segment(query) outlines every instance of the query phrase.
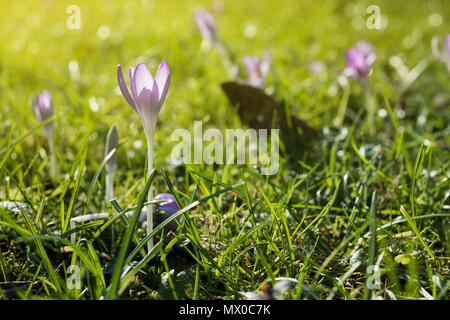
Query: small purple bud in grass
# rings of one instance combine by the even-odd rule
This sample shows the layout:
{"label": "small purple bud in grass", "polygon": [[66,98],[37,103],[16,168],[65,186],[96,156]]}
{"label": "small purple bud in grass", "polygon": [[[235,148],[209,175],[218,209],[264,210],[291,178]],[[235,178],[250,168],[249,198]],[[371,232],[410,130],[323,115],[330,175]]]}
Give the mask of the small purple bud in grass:
{"label": "small purple bud in grass", "polygon": [[261,64],[259,58],[255,56],[254,57],[248,56],[243,56],[243,62],[245,67],[247,71],[248,77],[247,83],[248,85],[262,89],[264,89],[267,75],[270,67],[270,57],[267,51]]}
{"label": "small purple bud in grass", "polygon": [[[144,63],[140,63],[134,68],[129,68],[129,82],[131,95],[126,85],[120,64],[117,68],[117,76],[120,89],[125,99],[138,113],[143,123],[145,135],[146,135],[148,147],[148,177],[153,172],[153,156],[154,136],[156,128],[157,117],[167,94],[170,82],[170,71],[167,62],[163,60],[158,69],[154,79],[150,71]],[[152,205],[150,204],[147,208],[149,214],[147,214],[147,235],[151,233],[153,229],[153,220]],[[148,195],[148,202],[153,201],[152,188],[150,187]],[[153,246],[153,239],[148,240],[148,252],[150,252]]]}
{"label": "small purple bud in grass", "polygon": [[[156,196],[154,200],[166,200],[166,202],[163,202],[159,204],[159,210],[167,214],[165,215],[160,215],[160,222],[162,222],[180,210],[172,194],[164,193],[163,193]],[[165,227],[169,230],[174,232],[178,229],[178,224],[181,223],[181,215],[174,220],[173,220]]]}
{"label": "small purple bud in grass", "polygon": [[180,209],[176,202],[176,201],[173,195],[168,193],[161,193],[163,194],[158,194],[155,198],[155,200],[166,200],[165,202],[161,202],[159,205],[159,210],[166,212],[169,216],[179,211]]}
{"label": "small purple bud in grass", "polygon": [[368,42],[364,41],[359,41],[356,45],[346,52],[347,62],[347,68],[341,72],[344,76],[353,78],[357,80],[362,84],[365,85],[367,81],[367,75],[376,59],[376,53],[372,47]]}
{"label": "small purple bud in grass", "polygon": [[215,21],[211,14],[208,11],[204,10],[199,10],[201,11],[196,11],[194,14],[195,21],[197,25],[198,29],[202,36],[204,40],[212,42],[216,42],[218,40],[217,33],[217,29]]}
{"label": "small purple bud in grass", "polygon": [[[158,206],[159,210],[165,213],[165,215],[155,215],[155,221],[157,225],[161,223],[168,218],[180,210],[172,194],[163,193],[158,195],[153,199],[158,200],[165,200],[164,202],[160,202],[157,206]],[[181,215],[174,220],[171,221],[165,228],[169,230],[174,231],[178,228],[178,223],[181,223]],[[147,216],[147,212],[146,208],[143,208],[139,217],[139,222],[144,222]]]}
{"label": "small purple bud in grass", "polygon": [[[34,112],[41,123],[52,117],[54,113],[53,108],[53,103],[51,94],[45,89],[42,93],[37,95],[35,100],[31,95],[31,105]],[[44,129],[47,133],[53,130],[53,120],[44,125]]]}

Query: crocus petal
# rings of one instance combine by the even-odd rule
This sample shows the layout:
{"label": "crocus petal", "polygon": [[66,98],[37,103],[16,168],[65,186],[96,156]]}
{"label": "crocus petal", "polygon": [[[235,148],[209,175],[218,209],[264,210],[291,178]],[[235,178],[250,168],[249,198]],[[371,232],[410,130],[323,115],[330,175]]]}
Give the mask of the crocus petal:
{"label": "crocus petal", "polygon": [[119,87],[122,93],[122,94],[130,106],[132,106],[136,111],[136,106],[130,94],[124,79],[122,69],[120,65],[118,65],[117,70],[117,75]]}
{"label": "crocus petal", "polygon": [[170,72],[168,64],[166,60],[163,60],[159,67],[157,72],[155,76],[155,80],[157,84],[160,104],[161,103],[162,104],[167,94],[170,82]]}
{"label": "crocus petal", "polygon": [[139,63],[136,67],[133,78],[134,84],[134,89],[137,96],[137,97],[141,97],[141,93],[144,89],[148,90],[151,90],[153,86],[153,78],[148,68],[144,63]]}
{"label": "crocus petal", "polygon": [[37,107],[39,110],[40,117],[40,121],[43,121],[53,116],[53,106],[52,97],[50,93],[46,90],[44,90],[41,94],[37,95],[37,100],[36,98],[37,103]]}
{"label": "crocus petal", "polygon": [[135,68],[131,67],[129,69],[129,79],[131,94],[134,100],[136,100],[137,96],[135,88],[134,79]]}
{"label": "crocus petal", "polygon": [[52,99],[50,93],[46,90],[44,90],[42,94],[37,95],[37,102],[38,106],[42,109],[46,109],[48,110],[52,108]]}
{"label": "crocus petal", "polygon": [[156,80],[155,82],[154,80],[153,85],[151,92],[149,103],[149,107],[151,112],[154,116],[158,114],[162,104],[162,102],[160,102],[159,95],[159,90],[158,85]]}

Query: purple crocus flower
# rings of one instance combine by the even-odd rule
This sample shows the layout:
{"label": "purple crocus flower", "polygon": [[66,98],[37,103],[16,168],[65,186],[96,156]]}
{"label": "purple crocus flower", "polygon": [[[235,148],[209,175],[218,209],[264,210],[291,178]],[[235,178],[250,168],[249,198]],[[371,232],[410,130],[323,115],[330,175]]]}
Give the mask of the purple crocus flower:
{"label": "purple crocus flower", "polygon": [[[148,176],[153,172],[153,154],[154,136],[156,127],[157,117],[167,94],[170,82],[170,71],[167,62],[163,60],[159,67],[154,79],[150,71],[144,63],[140,63],[134,68],[129,68],[129,81],[131,92],[131,96],[124,80],[122,70],[120,64],[117,68],[117,76],[120,89],[125,99],[138,113],[142,120],[147,141],[148,147]],[[153,214],[152,205],[148,205],[147,210],[149,214],[147,214],[147,235],[151,233],[153,229]],[[151,186],[147,197],[149,202],[153,199]],[[153,238],[148,243],[148,251],[150,252],[153,246]]]}
{"label": "purple crocus flower", "polygon": [[215,21],[211,14],[208,11],[204,10],[199,10],[201,11],[196,11],[194,14],[195,21],[200,32],[203,38],[208,41],[212,42],[216,42],[218,39],[217,34],[217,30]]}
{"label": "purple crocus flower", "polygon": [[170,71],[167,62],[163,60],[159,67],[154,79],[153,78],[151,73],[144,63],[140,63],[134,68],[130,67],[129,72],[129,83],[131,91],[131,96],[124,80],[121,66],[118,65],[117,70],[117,74],[119,86],[122,93],[127,102],[137,111],[143,122],[146,135],[149,139],[154,133],[155,127],[158,114],[167,94],[170,82]]}
{"label": "purple crocus flower", "polygon": [[[53,108],[52,95],[45,89],[42,93],[37,95],[36,99],[35,101],[31,95],[31,102],[32,108],[39,121],[43,122],[52,117],[54,113]],[[53,121],[49,121],[44,127],[44,130],[48,133],[53,130]]]}
{"label": "purple crocus flower", "polygon": [[254,57],[248,56],[243,56],[243,62],[245,67],[247,71],[248,77],[247,84],[251,86],[259,88],[264,89],[266,78],[269,70],[270,64],[270,56],[266,53],[263,61],[260,64],[259,58],[255,56]]}
{"label": "purple crocus flower", "polygon": [[376,59],[376,53],[372,47],[368,42],[364,41],[359,41],[356,45],[346,52],[347,60],[347,68],[341,72],[346,77],[356,78],[361,84],[366,84],[367,79],[367,75],[369,71]]}

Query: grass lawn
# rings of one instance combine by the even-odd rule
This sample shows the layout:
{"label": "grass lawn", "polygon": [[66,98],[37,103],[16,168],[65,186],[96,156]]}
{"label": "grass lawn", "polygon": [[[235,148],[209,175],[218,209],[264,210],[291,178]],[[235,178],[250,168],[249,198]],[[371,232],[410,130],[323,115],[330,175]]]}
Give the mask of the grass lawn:
{"label": "grass lawn", "polygon": [[[440,50],[444,51],[444,36],[450,33],[450,2],[445,0],[351,1],[340,0],[232,1],[153,0],[129,1],[43,0],[39,1],[3,1],[0,12],[0,201],[0,299],[241,299],[268,296],[279,299],[448,299],[449,279],[450,193],[449,189],[450,70],[432,54],[431,38],[436,37]],[[220,85],[231,80],[231,65],[239,66],[238,79],[247,79],[243,59],[246,55],[262,57],[270,52],[270,68],[263,90],[278,103],[284,115],[278,123],[273,116],[273,128],[291,126],[289,115],[302,119],[316,134],[301,133],[279,143],[279,170],[273,175],[262,175],[259,164],[176,164],[171,153],[177,142],[170,138],[177,128],[194,132],[194,121],[201,121],[204,129],[248,129],[246,118],[256,119],[264,112],[259,105],[234,107]],[[154,76],[162,60],[166,60],[170,68],[170,87],[158,117],[154,142],[154,171],[148,172],[147,140],[139,114],[124,99],[118,85],[116,67],[121,64],[128,85],[128,68],[144,62]],[[376,50],[376,59],[367,75],[367,84],[341,75],[347,64],[346,51],[363,39]],[[154,194],[171,193],[182,210],[170,216],[159,210],[154,211],[155,229],[148,237],[146,224],[138,221],[140,209],[146,206],[148,190]],[[106,201],[105,138],[113,123],[118,131],[117,163],[114,176],[114,201]],[[216,47],[202,38],[194,20],[194,11],[206,9],[214,16],[221,45]],[[32,109],[29,98],[47,89],[53,98],[54,118],[40,123]],[[367,28],[367,6],[376,4],[381,11],[380,29]],[[108,213],[104,218],[74,225],[70,219],[93,213]],[[46,123],[54,124],[54,153],[46,136]],[[79,28],[71,28],[77,7],[80,13]],[[311,70],[311,62],[320,62],[321,72]],[[155,208],[163,203],[153,201]]]}

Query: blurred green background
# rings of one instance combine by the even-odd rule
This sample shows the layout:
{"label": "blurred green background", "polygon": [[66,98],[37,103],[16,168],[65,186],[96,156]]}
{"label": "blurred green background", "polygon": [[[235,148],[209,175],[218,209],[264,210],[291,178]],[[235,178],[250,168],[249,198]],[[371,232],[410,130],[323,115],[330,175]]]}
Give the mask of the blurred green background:
{"label": "blurred green background", "polygon": [[[196,28],[193,17],[194,10],[207,9],[216,18],[220,38],[232,49],[242,67],[242,55],[262,55],[265,48],[270,50],[273,65],[279,80],[278,96],[286,100],[293,111],[318,129],[331,124],[336,114],[341,94],[336,81],[338,72],[345,67],[345,50],[361,39],[366,39],[376,48],[378,56],[371,79],[374,91],[392,99],[396,97],[396,74],[389,62],[392,55],[399,56],[407,67],[412,68],[422,59],[431,57],[430,41],[433,36],[437,36],[442,47],[444,35],[450,32],[450,2],[437,0],[373,1],[297,1],[153,1],[149,0],[133,1],[23,1],[2,1],[0,13],[2,24],[0,31],[0,125],[1,147],[6,148],[6,138],[12,133],[11,141],[22,136],[38,124],[29,104],[29,95],[48,89],[53,95],[55,110],[58,115],[56,125],[59,152],[70,161],[81,139],[88,135],[93,142],[89,149],[89,161],[102,162],[105,134],[112,123],[117,125],[123,146],[120,158],[131,168],[144,168],[146,152],[144,135],[139,117],[121,96],[116,80],[116,67],[119,63],[126,69],[144,61],[154,73],[162,59],[167,59],[171,70],[171,83],[168,96],[160,114],[160,124],[156,137],[156,165],[168,161],[173,143],[167,143],[167,138],[175,128],[192,129],[193,120],[203,120],[204,124],[221,128],[240,126],[220,88],[220,83],[228,79],[219,57],[214,51],[202,50],[202,39]],[[443,64],[433,61],[417,86],[423,91],[423,101],[415,106],[417,113],[423,108],[428,108],[436,92],[448,90],[449,83],[447,70]],[[45,142],[41,132],[29,136],[14,152],[13,158],[30,159]],[[365,26],[367,5],[378,5],[381,9],[383,30],[368,30]],[[326,64],[326,79],[309,81],[308,64],[316,59]],[[71,14],[66,12],[69,5],[78,5],[81,11],[81,30],[69,30],[66,25]],[[351,82],[355,91],[360,90],[355,82]]]}

